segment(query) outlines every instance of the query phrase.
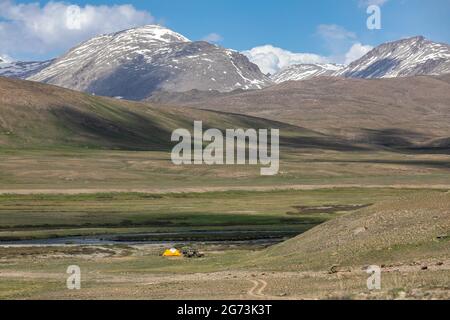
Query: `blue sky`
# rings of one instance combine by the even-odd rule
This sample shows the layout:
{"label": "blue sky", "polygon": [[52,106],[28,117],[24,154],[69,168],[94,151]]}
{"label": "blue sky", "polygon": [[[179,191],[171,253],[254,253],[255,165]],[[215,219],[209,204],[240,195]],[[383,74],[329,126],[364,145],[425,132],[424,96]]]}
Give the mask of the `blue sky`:
{"label": "blue sky", "polygon": [[[450,43],[450,0],[317,0],[313,1],[289,0],[156,0],[137,1],[129,0],[123,1],[69,0],[64,5],[75,4],[83,8],[87,5],[107,6],[131,4],[135,11],[125,19],[115,16],[118,28],[150,21],[162,24],[194,40],[204,39],[208,34],[215,33],[214,39],[222,46],[242,51],[267,44],[297,53],[313,53],[342,63],[350,47],[357,42],[363,46],[375,46],[381,43],[419,34],[436,41]],[[99,18],[99,26],[89,25],[90,30],[81,30],[76,36],[71,33],[59,34],[55,31],[48,35],[48,39],[41,39],[35,43],[29,27],[25,28],[26,21],[15,21],[26,18],[11,16],[0,11],[0,54],[5,54],[17,59],[44,59],[60,54],[86,37],[90,37],[93,33],[103,31],[101,24],[107,24]],[[368,30],[366,26],[366,15],[367,2],[381,4],[382,22],[382,30]],[[45,17],[36,23],[46,32],[50,32],[43,21],[46,17],[44,8],[48,1],[18,1],[0,0],[0,5],[5,3],[16,8],[21,8],[21,4],[34,4],[34,10]],[[23,36],[19,33],[15,36],[29,39],[29,48],[23,43],[7,38],[13,36],[4,34],[8,29],[10,34],[15,32],[14,28],[25,30]],[[343,36],[330,37],[320,32],[320,26],[333,26],[335,31]],[[109,20],[107,31],[114,27],[114,23]],[[142,16],[144,12],[149,15]]]}
{"label": "blue sky", "polygon": [[421,34],[437,41],[450,42],[450,0],[388,0],[382,7],[382,31],[369,31],[366,27],[366,6],[362,6],[359,0],[277,0],[196,0],[192,1],[182,0],[151,0],[147,1],[134,1],[136,7],[150,10],[154,16],[163,20],[167,26],[194,39],[199,39],[209,32],[215,32],[223,36],[223,45],[240,50],[244,50],[263,44],[270,44],[293,51],[302,51],[326,54],[328,49],[316,34],[317,26],[323,24],[334,24],[356,33],[362,42],[373,45],[390,40],[395,40],[401,37]]}

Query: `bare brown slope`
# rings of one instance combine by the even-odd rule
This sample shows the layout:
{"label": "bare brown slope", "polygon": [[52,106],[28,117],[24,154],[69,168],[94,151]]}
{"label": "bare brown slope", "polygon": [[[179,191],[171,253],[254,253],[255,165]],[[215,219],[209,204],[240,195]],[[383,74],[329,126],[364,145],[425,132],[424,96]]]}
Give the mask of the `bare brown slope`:
{"label": "bare brown slope", "polygon": [[369,80],[333,78],[326,77],[296,82],[287,82],[258,91],[247,92],[224,97],[206,99],[200,102],[188,104],[194,107],[255,115],[296,125],[329,134],[336,134],[355,140],[390,146],[398,146],[409,145],[409,142],[420,143],[428,143],[434,140],[436,145],[442,146],[450,135],[450,85],[449,76],[435,77],[419,77]]}
{"label": "bare brown slope", "polygon": [[49,85],[29,81],[0,78],[0,146],[15,147],[75,147],[143,149],[150,148],[159,150],[165,148],[167,144],[167,129],[164,122],[164,115],[156,109],[140,104],[93,96]]}
{"label": "bare brown slope", "polygon": [[36,82],[9,79],[0,77],[0,147],[23,147],[32,148],[76,147],[104,149],[147,150],[168,150],[172,147],[171,136],[172,131],[177,128],[192,128],[194,120],[203,121],[205,128],[212,127],[221,129],[234,128],[281,128],[281,145],[293,147],[300,146],[324,149],[353,150],[353,146],[345,141],[287,124],[245,115],[228,114],[221,112],[199,110],[190,108],[148,104],[95,96]]}
{"label": "bare brown slope", "polygon": [[408,263],[430,259],[450,259],[450,192],[430,192],[405,196],[400,199],[383,202],[367,208],[333,219],[281,244],[272,247],[263,252],[257,263],[262,265],[297,269],[302,268],[326,268],[333,265],[348,266],[377,264]]}

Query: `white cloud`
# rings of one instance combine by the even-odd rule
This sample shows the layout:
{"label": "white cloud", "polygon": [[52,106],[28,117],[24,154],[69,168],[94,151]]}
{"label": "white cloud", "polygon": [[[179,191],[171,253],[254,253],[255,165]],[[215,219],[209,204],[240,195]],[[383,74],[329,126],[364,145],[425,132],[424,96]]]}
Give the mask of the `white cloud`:
{"label": "white cloud", "polygon": [[121,30],[156,22],[150,12],[137,10],[131,5],[101,5],[97,6],[91,5],[80,6],[62,2],[52,2],[42,5],[38,2],[22,4],[9,0],[0,0],[0,41],[4,53],[11,55],[42,55],[59,53],[73,46],[98,34],[115,32]]}
{"label": "white cloud", "polygon": [[223,37],[219,34],[217,33],[211,33],[209,34],[203,38],[201,39],[204,41],[215,43],[223,41]]}
{"label": "white cloud", "polygon": [[363,45],[360,43],[355,43],[349,50],[345,55],[345,64],[349,64],[354,61],[360,58],[366,54],[373,49],[373,47],[369,45]]}
{"label": "white cloud", "polygon": [[264,45],[242,52],[244,54],[248,57],[250,61],[258,65],[262,72],[266,74],[268,73],[273,74],[290,65],[306,63],[326,63],[330,61],[326,58],[316,54],[306,53],[295,53],[269,45]]}
{"label": "white cloud", "polygon": [[309,53],[296,53],[269,45],[257,47],[243,52],[253,63],[257,64],[263,73],[268,73],[272,74],[276,73],[282,69],[294,64],[325,63],[348,64],[358,59],[374,48],[369,45],[365,45],[359,42],[356,33],[347,30],[341,26],[332,24],[328,25],[322,24],[317,27],[316,35],[320,37],[330,54],[325,56]]}
{"label": "white cloud", "polygon": [[364,45],[356,41],[350,48],[340,54],[333,55],[328,57],[309,53],[296,53],[269,45],[261,46],[242,52],[244,54],[248,57],[250,61],[258,65],[262,72],[266,74],[269,73],[274,74],[287,67],[296,64],[327,63],[348,64],[360,58],[374,48],[369,45]]}

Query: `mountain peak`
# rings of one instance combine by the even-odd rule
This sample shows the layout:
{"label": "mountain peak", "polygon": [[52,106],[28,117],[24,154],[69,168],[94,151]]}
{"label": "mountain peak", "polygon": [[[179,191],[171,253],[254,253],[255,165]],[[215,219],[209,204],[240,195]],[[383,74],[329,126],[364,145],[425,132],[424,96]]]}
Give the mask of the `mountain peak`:
{"label": "mountain peak", "polygon": [[262,74],[258,67],[249,61],[248,58],[237,52],[204,42],[193,42],[180,34],[159,25],[146,25],[143,26],[97,37],[87,41],[72,49],[45,69],[29,78],[31,80],[49,83],[76,90],[108,96],[120,96],[126,99],[141,100],[158,91],[177,92],[188,91],[194,89],[205,91],[215,90],[225,92],[240,89],[259,89],[270,84],[270,80]]}
{"label": "mountain peak", "polygon": [[[410,42],[419,41],[423,41],[427,39],[425,37],[421,35],[417,35],[417,36],[408,37],[400,40],[398,41],[412,41]],[[395,42],[399,42],[397,41],[392,41]]]}
{"label": "mountain peak", "polygon": [[421,35],[411,37],[381,44],[356,61],[347,66],[331,64],[300,64],[292,65],[280,71],[271,77],[275,83],[279,83],[291,80],[297,81],[310,79],[320,76],[333,76],[353,78],[385,78],[402,77],[422,75],[440,75],[450,73],[450,45],[431,41]]}
{"label": "mountain peak", "polygon": [[416,36],[382,44],[375,48],[359,59],[353,62],[346,68],[336,74],[338,76],[361,78],[385,78],[400,77],[422,75],[437,75],[450,73],[450,46],[446,44],[431,41],[422,36]]}
{"label": "mountain peak", "polygon": [[158,41],[166,43],[175,42],[190,42],[190,40],[182,35],[167,28],[160,25],[151,24],[120,31],[110,35],[114,37],[119,36],[138,36],[146,38],[149,40]]}

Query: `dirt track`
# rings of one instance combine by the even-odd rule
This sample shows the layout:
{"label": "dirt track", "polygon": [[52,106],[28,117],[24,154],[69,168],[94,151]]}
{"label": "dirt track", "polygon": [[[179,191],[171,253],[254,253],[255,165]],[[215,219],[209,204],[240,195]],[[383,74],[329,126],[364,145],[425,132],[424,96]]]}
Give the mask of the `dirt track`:
{"label": "dirt track", "polygon": [[348,184],[332,184],[328,185],[297,185],[275,186],[250,186],[228,187],[208,187],[202,188],[198,187],[186,188],[172,188],[168,189],[146,188],[132,188],[128,189],[114,188],[80,189],[10,189],[0,190],[0,195],[7,194],[20,194],[24,195],[33,194],[64,194],[68,195],[83,194],[110,193],[148,193],[155,194],[178,193],[196,193],[215,192],[238,191],[267,191],[290,190],[315,190],[322,189],[345,188],[363,188],[367,189],[382,188],[405,189],[421,189],[444,190],[450,190],[450,185],[403,184],[387,185],[370,185]]}
{"label": "dirt track", "polygon": [[[337,297],[351,297],[361,299],[375,299],[389,296],[391,283],[397,284],[406,279],[416,279],[420,282],[423,277],[429,277],[436,273],[450,272],[450,261],[446,261],[441,265],[429,265],[428,270],[421,270],[421,264],[415,265],[399,265],[383,268],[383,287],[381,291],[369,292],[365,287],[367,275],[360,267],[351,269],[333,274],[327,271],[280,272],[266,271],[244,271],[235,270],[207,273],[178,274],[128,273],[111,274],[94,271],[83,274],[82,289],[75,291],[68,290],[64,287],[66,276],[63,269],[60,273],[3,270],[0,274],[0,280],[14,280],[40,282],[52,282],[58,284],[55,290],[30,296],[39,299],[63,299],[67,298],[84,299],[198,299],[257,299],[272,300],[301,299],[321,299]],[[423,288],[411,290],[406,290],[397,298],[448,298],[449,291],[443,287]]]}

